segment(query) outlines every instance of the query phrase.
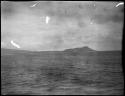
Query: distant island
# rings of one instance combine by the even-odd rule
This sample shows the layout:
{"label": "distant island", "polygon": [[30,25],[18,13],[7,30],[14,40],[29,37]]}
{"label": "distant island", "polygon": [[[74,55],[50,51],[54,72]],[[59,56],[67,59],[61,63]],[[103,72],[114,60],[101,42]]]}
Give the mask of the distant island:
{"label": "distant island", "polygon": [[81,51],[84,52],[82,51],[87,52],[97,51],[95,50],[94,50],[86,46],[84,47],[77,48],[67,49],[63,51]]}

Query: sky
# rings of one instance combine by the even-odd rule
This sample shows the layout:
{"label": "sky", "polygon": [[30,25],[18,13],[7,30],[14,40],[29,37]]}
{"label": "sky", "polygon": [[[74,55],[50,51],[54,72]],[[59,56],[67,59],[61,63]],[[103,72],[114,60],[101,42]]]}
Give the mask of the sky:
{"label": "sky", "polygon": [[17,49],[21,50],[42,51],[59,51],[67,49],[87,46],[95,50],[103,51],[104,50],[121,50],[122,46],[123,20],[124,22],[124,3],[118,2],[108,2],[86,1],[42,1],[18,2],[2,1],[1,4],[1,47],[4,48]]}

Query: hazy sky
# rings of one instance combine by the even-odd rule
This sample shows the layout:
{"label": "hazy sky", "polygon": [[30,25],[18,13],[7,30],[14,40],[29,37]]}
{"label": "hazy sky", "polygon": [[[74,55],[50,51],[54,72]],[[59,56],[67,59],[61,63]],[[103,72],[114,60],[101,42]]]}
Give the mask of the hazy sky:
{"label": "hazy sky", "polygon": [[[122,32],[123,30],[124,4],[118,5],[117,4],[121,2],[95,2],[81,1],[77,2],[73,1],[62,2],[60,1],[56,2],[52,1],[45,2],[41,1],[33,2],[10,2],[4,1],[1,5],[1,38],[1,44],[3,48],[13,48],[17,49],[17,46],[12,45],[12,41],[17,45],[19,46],[19,49],[32,50],[37,50],[35,51],[42,50],[63,50],[68,48],[72,48],[88,46],[96,50],[121,50]],[[48,23],[46,23],[46,15],[47,17],[48,15],[49,19]]]}

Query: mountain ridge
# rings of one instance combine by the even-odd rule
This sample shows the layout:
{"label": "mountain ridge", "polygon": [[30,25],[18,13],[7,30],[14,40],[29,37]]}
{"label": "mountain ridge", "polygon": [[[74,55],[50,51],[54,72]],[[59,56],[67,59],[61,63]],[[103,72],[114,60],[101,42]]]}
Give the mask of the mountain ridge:
{"label": "mountain ridge", "polygon": [[83,51],[87,52],[92,51],[97,51],[95,50],[90,48],[86,46],[84,47],[74,48],[63,50],[66,51],[74,51],[72,50],[77,51]]}

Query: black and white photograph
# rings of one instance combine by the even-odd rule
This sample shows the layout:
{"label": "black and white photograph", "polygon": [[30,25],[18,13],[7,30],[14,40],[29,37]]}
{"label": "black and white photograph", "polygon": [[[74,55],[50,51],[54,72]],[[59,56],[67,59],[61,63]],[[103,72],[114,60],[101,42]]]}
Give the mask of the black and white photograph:
{"label": "black and white photograph", "polygon": [[122,44],[123,40],[124,18],[124,2],[120,1],[9,1],[1,1],[1,94],[4,95],[124,95],[124,75],[122,61]]}

